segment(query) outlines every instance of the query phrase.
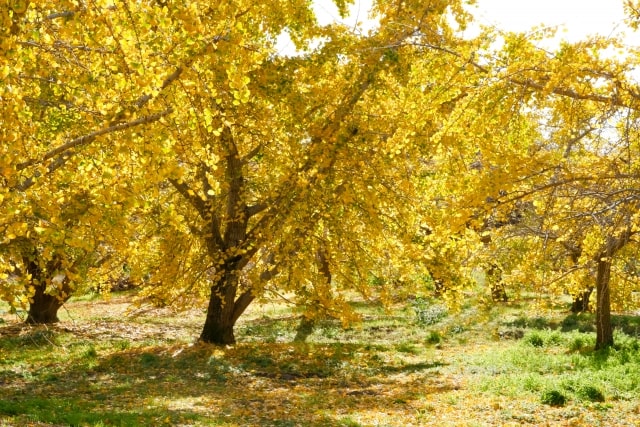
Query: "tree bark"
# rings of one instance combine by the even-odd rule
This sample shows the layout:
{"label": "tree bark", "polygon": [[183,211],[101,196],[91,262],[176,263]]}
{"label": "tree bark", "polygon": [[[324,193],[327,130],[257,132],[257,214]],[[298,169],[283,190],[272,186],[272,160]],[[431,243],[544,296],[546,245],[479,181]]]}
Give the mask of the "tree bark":
{"label": "tree bark", "polygon": [[35,292],[30,303],[29,308],[28,315],[25,322],[32,324],[47,324],[59,322],[58,311],[70,297],[71,291],[68,276],[63,278],[56,284],[60,287],[58,295],[47,293],[47,283],[51,282],[57,270],[56,265],[58,260],[49,261],[46,272],[39,266],[38,261],[26,258],[26,269],[31,277],[31,284],[34,288]]}
{"label": "tree bark", "polygon": [[502,269],[499,265],[495,263],[491,263],[488,267],[485,274],[486,278],[490,285],[492,300],[495,302],[508,302],[508,296],[504,284],[502,280]]}
{"label": "tree bark", "polygon": [[207,316],[199,340],[203,342],[218,345],[227,345],[235,343],[234,327],[235,323],[232,320],[228,309],[223,302],[223,300],[218,297],[212,292],[210,298],[207,312]]}
{"label": "tree bark", "polygon": [[218,280],[211,288],[206,319],[200,337],[200,341],[213,344],[220,345],[235,344],[234,327],[235,323],[234,314],[234,300],[238,285],[238,281],[237,274],[227,268],[221,271],[222,276]]}
{"label": "tree bark", "polygon": [[54,295],[46,294],[46,285],[34,285],[36,291],[32,298],[34,300],[30,304],[26,323],[35,324],[49,324],[59,322],[58,311],[61,308],[65,301]]}
{"label": "tree bark", "polygon": [[229,345],[235,343],[234,327],[238,319],[255,298],[251,289],[247,289],[236,298],[238,292],[240,281],[236,263],[232,262],[225,269],[221,271],[222,276],[218,279],[216,283],[211,287],[206,319],[200,336],[199,341],[217,345]]}
{"label": "tree bark", "polygon": [[595,349],[597,350],[613,346],[614,345],[613,330],[611,322],[610,301],[610,290],[609,286],[611,267],[611,256],[606,256],[599,259],[597,263],[596,292],[597,297],[596,318],[596,342]]}
{"label": "tree bark", "polygon": [[593,291],[593,288],[589,288],[579,293],[579,294],[574,297],[571,308],[571,313],[584,313],[590,311],[590,297]]}

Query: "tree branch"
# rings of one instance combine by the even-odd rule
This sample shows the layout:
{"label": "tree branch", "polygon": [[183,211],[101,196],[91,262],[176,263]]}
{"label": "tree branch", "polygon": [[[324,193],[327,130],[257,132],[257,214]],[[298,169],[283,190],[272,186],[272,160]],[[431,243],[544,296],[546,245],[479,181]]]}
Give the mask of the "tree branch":
{"label": "tree branch", "polygon": [[256,156],[262,149],[263,148],[263,144],[258,144],[256,147],[244,156],[243,156],[242,160],[241,160],[243,164],[245,164],[250,160]]}
{"label": "tree branch", "polygon": [[267,209],[268,208],[268,204],[264,203],[258,203],[254,205],[252,205],[247,207],[246,212],[246,213],[249,219],[250,218]]}
{"label": "tree branch", "polygon": [[248,289],[241,294],[237,299],[234,304],[234,305],[231,323],[234,325],[237,320],[244,312],[246,309],[255,298],[253,294],[251,289]]}
{"label": "tree branch", "polygon": [[[570,89],[561,87],[547,88],[544,84],[537,82],[532,79],[520,79],[507,76],[506,81],[523,87],[532,88],[541,91],[547,89],[554,94],[567,97],[578,100],[588,100],[596,102],[604,103],[615,106],[629,108],[633,110],[640,110],[640,107],[626,104],[615,94],[608,96],[593,94],[582,94]],[[425,47],[431,49],[440,51],[451,55],[457,58],[465,60],[465,62],[485,74],[489,74],[490,69],[474,61],[473,58],[466,59],[460,54],[450,49],[443,47],[430,44],[412,43],[407,43],[410,45]],[[608,73],[602,73],[592,70],[585,70],[613,81],[614,77]],[[640,94],[632,90],[630,87],[625,90],[633,98],[640,99]],[[620,83],[616,81],[617,86],[620,87]]]}
{"label": "tree branch", "polygon": [[206,220],[208,213],[205,202],[199,197],[190,189],[188,185],[173,178],[168,178],[168,182],[172,184],[172,185],[178,192],[181,195],[194,207],[201,217],[202,219]]}
{"label": "tree branch", "polygon": [[[76,154],[75,149],[92,143],[97,137],[111,133],[154,122],[173,112],[172,107],[162,112],[143,117],[133,121],[111,126],[74,139],[48,152],[41,159],[35,159],[21,163],[16,166],[16,171],[21,171],[33,165],[43,163],[50,159],[54,159],[47,167],[46,175],[49,175],[66,164],[66,162]],[[19,191],[24,191],[34,185],[36,181],[42,174],[38,170],[33,175],[14,187]]]}
{"label": "tree branch", "polygon": [[67,142],[47,152],[43,157],[20,163],[16,166],[16,171],[20,171],[36,164],[43,163],[72,149],[92,143],[96,138],[103,135],[128,129],[134,127],[154,122],[172,113],[173,109],[170,107],[162,112],[142,117],[130,122],[121,123],[109,126],[74,139]]}

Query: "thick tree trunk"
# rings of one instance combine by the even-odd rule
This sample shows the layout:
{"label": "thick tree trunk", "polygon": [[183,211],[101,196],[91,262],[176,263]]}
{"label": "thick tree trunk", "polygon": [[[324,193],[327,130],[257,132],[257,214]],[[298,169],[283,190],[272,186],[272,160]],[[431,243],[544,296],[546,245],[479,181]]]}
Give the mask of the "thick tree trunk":
{"label": "thick tree trunk", "polygon": [[235,344],[234,328],[235,322],[232,317],[233,306],[229,309],[223,301],[212,291],[209,302],[206,319],[200,337],[200,341],[213,344],[220,345]]}
{"label": "thick tree trunk", "polygon": [[595,349],[597,350],[609,347],[614,345],[613,334],[613,330],[611,322],[610,303],[610,290],[609,286],[611,267],[611,257],[602,257],[598,262],[596,282],[597,308],[596,306],[596,342]]}
{"label": "thick tree trunk", "polygon": [[47,324],[59,322],[58,311],[70,297],[71,289],[69,280],[66,275],[55,283],[57,294],[51,294],[47,293],[47,284],[55,280],[54,276],[56,275],[59,265],[59,260],[53,260],[49,262],[45,270],[43,270],[38,262],[32,258],[25,258],[26,269],[31,278],[31,284],[35,290],[25,322],[33,324]]}
{"label": "thick tree trunk", "polygon": [[240,283],[239,278],[234,268],[225,268],[222,273],[223,276],[211,287],[211,292],[208,306],[206,319],[199,340],[203,342],[218,345],[227,345],[235,343],[234,327],[238,319],[255,298],[250,289],[245,290],[237,299],[235,299]]}
{"label": "thick tree trunk", "polygon": [[579,293],[579,294],[574,297],[571,308],[571,313],[584,313],[590,311],[590,297],[593,291],[593,288],[589,288]]}
{"label": "thick tree trunk", "polygon": [[56,296],[47,294],[46,292],[46,286],[43,284],[34,286],[36,291],[32,298],[33,302],[30,305],[26,322],[33,324],[47,324],[59,322],[58,311],[65,302]]}
{"label": "thick tree trunk", "polygon": [[234,300],[238,285],[237,275],[229,269],[224,269],[220,278],[211,288],[211,292],[208,306],[206,319],[200,337],[200,341],[213,344],[220,345],[235,344],[234,327],[235,323],[234,314]]}

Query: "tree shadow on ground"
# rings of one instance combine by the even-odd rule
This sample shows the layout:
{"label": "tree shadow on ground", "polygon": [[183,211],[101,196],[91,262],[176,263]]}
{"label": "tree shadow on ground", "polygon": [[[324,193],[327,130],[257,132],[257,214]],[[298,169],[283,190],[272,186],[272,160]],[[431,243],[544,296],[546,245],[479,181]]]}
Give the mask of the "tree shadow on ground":
{"label": "tree shadow on ground", "polygon": [[[595,315],[592,313],[584,313],[574,314],[572,313],[564,318],[560,323],[560,330],[563,332],[577,331],[582,332],[595,332]],[[640,337],[640,316],[634,315],[616,314],[612,314],[611,318],[611,322],[614,329],[621,331],[630,336]]]}
{"label": "tree shadow on ground", "polygon": [[[202,345],[169,345],[127,349],[104,354],[94,350],[80,355],[71,355],[64,365],[50,366],[44,365],[17,378],[0,371],[4,394],[0,408],[0,416],[16,422],[27,420],[67,425],[228,425],[286,426],[291,425],[326,426],[359,425],[349,419],[347,415],[375,411],[387,413],[412,411],[411,404],[425,394],[456,390],[458,386],[447,381],[434,369],[444,365],[438,362],[404,363],[391,364],[359,345],[306,345],[251,343],[225,348]],[[55,333],[50,333],[46,340],[37,344],[58,352]],[[403,382],[396,381],[398,374],[403,376]]]}
{"label": "tree shadow on ground", "polygon": [[[543,317],[531,317],[521,316],[514,320],[502,323],[505,327],[514,328],[544,330],[558,330],[562,332],[569,332],[573,331],[586,332],[595,332],[595,315],[592,313],[571,313],[561,320],[551,319]],[[640,337],[640,316],[634,315],[612,314],[612,322],[613,328],[621,331],[630,336]]]}
{"label": "tree shadow on ground", "polygon": [[504,326],[515,328],[521,328],[542,330],[549,329],[556,329],[558,326],[558,322],[542,317],[531,317],[521,316],[516,319],[508,322],[503,322]]}

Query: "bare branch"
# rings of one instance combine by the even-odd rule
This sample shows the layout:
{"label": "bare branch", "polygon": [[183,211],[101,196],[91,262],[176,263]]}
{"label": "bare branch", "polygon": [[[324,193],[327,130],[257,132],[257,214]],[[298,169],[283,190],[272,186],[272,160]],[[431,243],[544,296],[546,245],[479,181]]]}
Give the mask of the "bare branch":
{"label": "bare branch", "polygon": [[[578,100],[589,100],[597,102],[604,103],[620,107],[625,107],[634,109],[638,108],[624,104],[617,96],[605,96],[594,94],[581,94],[570,89],[557,87],[551,89],[552,93]],[[530,79],[522,80],[514,78],[509,78],[508,81],[521,86],[531,88],[538,90],[545,90],[546,88],[545,84],[538,83]]]}
{"label": "bare branch", "polygon": [[248,206],[246,210],[247,215],[249,218],[254,216],[261,212],[262,212],[268,208],[268,204],[264,203],[260,203],[250,206]]}
{"label": "bare branch", "polygon": [[46,16],[45,19],[50,20],[51,20],[63,17],[64,18],[69,18],[73,16],[74,16],[75,12],[71,11],[62,11],[60,12],[56,12]]}
{"label": "bare branch", "polygon": [[[517,85],[542,91],[547,90],[554,94],[567,97],[578,100],[588,100],[596,102],[605,103],[613,106],[629,108],[633,110],[640,110],[640,106],[636,106],[625,104],[615,93],[611,96],[607,96],[590,93],[579,93],[571,89],[561,87],[547,88],[545,84],[537,82],[532,79],[519,79],[511,76],[507,76],[506,81]],[[465,61],[465,63],[470,65],[483,73],[488,74],[490,69],[474,61],[473,58],[466,59],[459,53],[447,48],[430,44],[410,43],[406,43],[409,45],[419,46],[443,52]],[[614,80],[614,76],[609,73],[603,73],[596,70],[582,70],[611,80]],[[633,99],[640,99],[640,94],[630,88],[626,88],[627,92]],[[620,87],[620,83],[616,81],[616,86]]]}
{"label": "bare branch", "polygon": [[231,320],[234,324],[237,320],[243,313],[250,304],[255,298],[252,292],[252,288],[245,291],[238,297],[233,306],[233,314]]}
{"label": "bare branch", "polygon": [[250,160],[256,156],[258,154],[259,154],[263,147],[263,144],[259,144],[252,150],[244,156],[243,156],[242,160],[241,160],[243,164],[245,164]]}

